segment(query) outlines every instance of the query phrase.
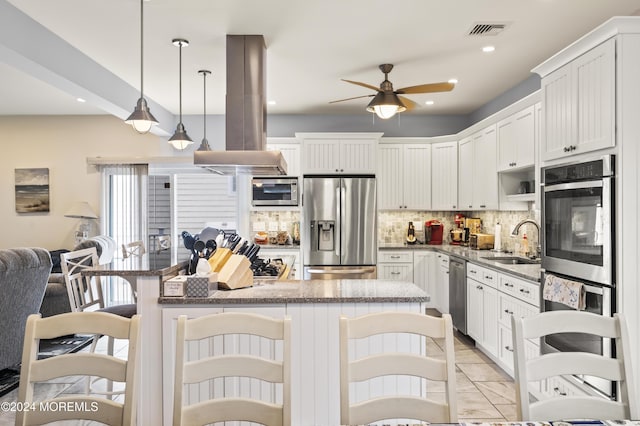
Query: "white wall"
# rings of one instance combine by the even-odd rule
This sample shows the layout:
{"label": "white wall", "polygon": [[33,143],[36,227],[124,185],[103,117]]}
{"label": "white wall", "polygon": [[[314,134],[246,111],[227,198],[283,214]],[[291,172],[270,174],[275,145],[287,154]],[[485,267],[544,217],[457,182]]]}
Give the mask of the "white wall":
{"label": "white wall", "polygon": [[[190,153],[179,153],[171,148],[165,139],[149,134],[140,136],[132,128],[113,116],[4,116],[0,117],[0,136],[2,152],[0,159],[0,248],[21,247],[43,247],[47,249],[70,248],[74,246],[74,232],[80,220],[63,217],[67,210],[75,201],[87,201],[99,215],[101,207],[100,202],[101,174],[95,167],[87,165],[87,157],[135,157],[193,155]],[[15,209],[14,168],[49,168],[50,202],[50,211],[46,213],[17,213]],[[93,225],[94,234],[100,230],[97,220]]]}

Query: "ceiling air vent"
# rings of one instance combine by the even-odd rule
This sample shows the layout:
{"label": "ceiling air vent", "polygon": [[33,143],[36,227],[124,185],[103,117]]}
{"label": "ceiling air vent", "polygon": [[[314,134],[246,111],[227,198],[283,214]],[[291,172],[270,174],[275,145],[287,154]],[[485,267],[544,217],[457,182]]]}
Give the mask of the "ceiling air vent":
{"label": "ceiling air vent", "polygon": [[477,23],[469,30],[468,35],[473,36],[494,36],[500,33],[506,28],[507,24],[501,23]]}

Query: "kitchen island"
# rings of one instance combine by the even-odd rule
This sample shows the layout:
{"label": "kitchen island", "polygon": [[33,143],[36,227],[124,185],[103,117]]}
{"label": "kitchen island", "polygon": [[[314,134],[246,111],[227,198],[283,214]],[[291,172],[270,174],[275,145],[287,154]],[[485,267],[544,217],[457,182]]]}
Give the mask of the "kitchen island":
{"label": "kitchen island", "polygon": [[[292,321],[291,366],[292,424],[303,425],[340,424],[339,411],[339,353],[338,326],[340,314],[352,317],[378,311],[398,311],[423,312],[430,296],[409,281],[357,280],[257,281],[253,287],[228,291],[218,291],[207,298],[160,297],[157,301],[162,310],[163,385],[162,398],[164,424],[171,424],[176,321],[179,314],[194,317],[217,312],[250,312],[280,318],[289,315]],[[215,395],[258,396],[276,401],[278,393],[273,386],[253,383],[247,380],[228,380],[210,387],[202,386],[195,392],[189,394],[190,403],[208,396],[210,391]],[[386,350],[397,350],[424,354],[424,341],[414,335],[385,336],[356,343],[355,349],[359,356]],[[425,384],[416,379],[404,378],[381,378],[369,384],[355,385],[356,398],[399,392],[418,395],[425,393]],[[235,337],[227,336],[221,343],[253,354],[278,355],[279,347],[271,342],[248,336]],[[198,346],[199,356],[212,348],[206,343]]]}
{"label": "kitchen island", "polygon": [[[339,369],[338,318],[343,314],[352,317],[372,312],[387,311],[423,312],[430,296],[412,283],[381,280],[320,280],[298,281],[256,280],[253,287],[228,291],[218,290],[208,298],[163,297],[161,283],[185,270],[186,262],[173,265],[155,262],[153,256],[146,255],[141,258],[132,260],[115,259],[113,263],[103,268],[83,271],[87,276],[117,276],[127,279],[137,291],[138,313],[142,315],[141,334],[141,359],[138,416],[137,425],[171,425],[172,409],[176,319],[180,315],[195,317],[218,312],[243,311],[281,318],[288,314],[292,321],[292,384],[292,423],[298,425],[339,424]],[[208,396],[208,392],[244,395],[262,395],[273,400],[277,393],[273,385],[258,385],[248,380],[225,380],[212,386],[191,386],[186,394],[190,401]],[[426,345],[418,337],[408,336],[385,336],[366,342],[357,342],[355,348],[359,356],[385,349],[424,353]],[[391,393],[401,390],[405,393],[424,394],[426,385],[412,378],[392,379],[385,378],[368,385],[355,386],[356,396]],[[278,354],[279,347],[272,342],[249,336],[233,337],[223,339],[223,344],[262,354]],[[214,347],[208,343],[192,348],[201,354]]]}

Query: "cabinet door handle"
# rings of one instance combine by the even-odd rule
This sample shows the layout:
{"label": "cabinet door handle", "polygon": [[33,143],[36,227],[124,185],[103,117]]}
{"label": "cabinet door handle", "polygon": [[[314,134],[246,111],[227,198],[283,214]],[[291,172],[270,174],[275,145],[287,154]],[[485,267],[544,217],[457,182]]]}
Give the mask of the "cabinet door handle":
{"label": "cabinet door handle", "polygon": [[469,272],[473,274],[476,274],[478,272],[474,270],[470,270]]}
{"label": "cabinet door handle", "polygon": [[341,172],[344,172],[344,169],[340,169]]}
{"label": "cabinet door handle", "polygon": [[570,151],[573,151],[577,149],[577,146],[573,145],[570,146]]}
{"label": "cabinet door handle", "polygon": [[449,274],[449,271],[446,271],[446,274]]}
{"label": "cabinet door handle", "polygon": [[525,289],[520,289],[520,292],[527,294],[530,294],[530,291]]}
{"label": "cabinet door handle", "polygon": [[485,276],[485,279],[492,280],[493,280],[493,277],[491,276],[487,276],[489,275]]}
{"label": "cabinet door handle", "polygon": [[506,286],[504,287],[508,287],[513,288],[514,286],[515,285],[508,283],[503,284]]}
{"label": "cabinet door handle", "polygon": [[479,285],[475,287],[479,290],[482,290],[484,288],[480,285]]}
{"label": "cabinet door handle", "polygon": [[455,209],[456,207],[456,205],[454,205],[451,207]]}
{"label": "cabinet door handle", "polygon": [[509,346],[505,346],[504,348],[508,351],[510,352],[514,352],[514,349]]}
{"label": "cabinet door handle", "polygon": [[400,275],[400,272],[390,272],[391,275]]}
{"label": "cabinet door handle", "polygon": [[486,205],[480,205],[480,208],[486,208]]}
{"label": "cabinet door handle", "polygon": [[339,169],[335,169],[335,172],[339,172]]}
{"label": "cabinet door handle", "polygon": [[402,256],[396,255],[391,255],[390,258],[393,259],[398,259]]}
{"label": "cabinet door handle", "polygon": [[513,315],[513,311],[509,311],[508,309],[505,309],[504,312],[510,315]]}
{"label": "cabinet door handle", "polygon": [[472,205],[469,205],[468,208],[472,208]]}

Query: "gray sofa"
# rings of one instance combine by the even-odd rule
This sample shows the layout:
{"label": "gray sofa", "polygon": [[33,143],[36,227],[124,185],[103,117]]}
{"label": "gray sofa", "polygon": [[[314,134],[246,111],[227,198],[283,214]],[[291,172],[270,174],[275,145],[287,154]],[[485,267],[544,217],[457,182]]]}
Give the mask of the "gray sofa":
{"label": "gray sofa", "polygon": [[[51,252],[53,264],[53,268],[49,278],[44,297],[40,311],[43,317],[47,317],[71,311],[65,280],[60,268],[60,255],[65,252],[69,252],[69,250],[56,250]],[[105,236],[95,236],[81,242],[72,249],[74,251],[92,247],[96,248],[100,264],[106,264],[112,261],[116,250],[116,244],[112,237]]]}
{"label": "gray sofa", "polygon": [[0,369],[11,367],[21,362],[22,351],[26,321],[27,317],[31,314],[38,313],[45,291],[52,264],[49,252],[42,248],[14,248],[14,249],[0,249],[0,323],[2,327],[2,340],[0,344]]}

